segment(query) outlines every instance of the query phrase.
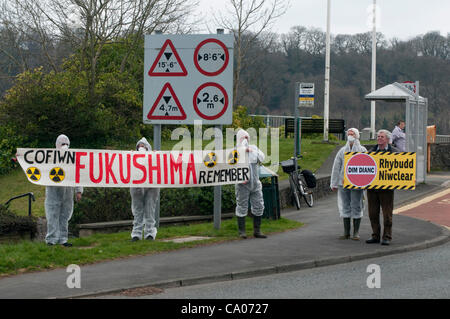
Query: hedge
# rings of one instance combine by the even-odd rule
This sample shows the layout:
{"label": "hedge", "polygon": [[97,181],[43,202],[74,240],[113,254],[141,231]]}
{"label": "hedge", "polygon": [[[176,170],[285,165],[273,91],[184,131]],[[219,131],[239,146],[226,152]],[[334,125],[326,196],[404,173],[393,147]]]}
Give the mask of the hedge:
{"label": "hedge", "polygon": [[5,235],[18,233],[31,232],[33,237],[37,232],[37,222],[35,217],[23,216],[19,216],[10,211],[7,206],[0,204],[0,235]]}
{"label": "hedge", "polygon": [[[84,188],[84,191],[81,202],[75,204],[73,216],[69,222],[70,231],[74,234],[78,233],[75,225],[79,224],[133,219],[131,208],[131,198],[129,188]],[[191,188],[183,188],[161,189],[160,198],[160,217],[188,216],[199,215],[212,215],[214,203],[214,187],[195,187]],[[227,185],[222,187],[222,212],[232,212],[235,207],[235,190],[234,185]]]}

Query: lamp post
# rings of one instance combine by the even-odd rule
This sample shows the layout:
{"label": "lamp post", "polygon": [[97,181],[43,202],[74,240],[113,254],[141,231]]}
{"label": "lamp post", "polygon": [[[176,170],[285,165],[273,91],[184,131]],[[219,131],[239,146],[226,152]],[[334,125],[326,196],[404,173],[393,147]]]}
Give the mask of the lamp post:
{"label": "lamp post", "polygon": [[[371,79],[371,90],[372,92],[376,90],[376,0],[373,0],[373,6],[372,29],[372,58]],[[376,109],[375,101],[371,101],[371,139],[375,139],[376,134],[375,133],[375,107]]]}
{"label": "lamp post", "polygon": [[326,46],[325,77],[325,81],[324,104],[324,125],[323,140],[328,142],[329,124],[329,89],[330,67],[330,0],[327,0],[327,25],[326,42]]}

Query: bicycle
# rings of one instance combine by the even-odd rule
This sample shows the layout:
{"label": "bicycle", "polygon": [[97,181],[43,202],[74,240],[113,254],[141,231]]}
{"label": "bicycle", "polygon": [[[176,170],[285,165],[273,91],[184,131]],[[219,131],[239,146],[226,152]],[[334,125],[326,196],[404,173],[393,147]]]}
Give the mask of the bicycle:
{"label": "bicycle", "polygon": [[[297,172],[295,169],[295,161],[302,157],[294,158],[293,156],[291,159],[284,161],[280,162],[283,171],[289,174],[289,178],[290,186],[293,196],[295,205],[298,211],[300,208],[300,195],[309,207],[312,207],[314,203],[313,191],[312,190],[313,187],[309,187],[304,173],[308,172],[308,176],[309,175],[315,176],[307,170],[301,170],[301,166],[297,165]],[[311,181],[310,182],[310,186],[312,186]]]}

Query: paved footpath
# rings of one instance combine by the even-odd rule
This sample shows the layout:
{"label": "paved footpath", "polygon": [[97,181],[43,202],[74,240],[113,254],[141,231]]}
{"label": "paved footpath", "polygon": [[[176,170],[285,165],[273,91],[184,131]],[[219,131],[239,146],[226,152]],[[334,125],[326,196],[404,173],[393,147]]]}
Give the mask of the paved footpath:
{"label": "paved footpath", "polygon": [[[366,211],[361,224],[361,241],[337,240],[343,229],[342,222],[336,210],[336,194],[317,200],[315,207],[309,208],[303,205],[300,211],[290,209],[281,211],[281,216],[306,223],[302,228],[282,233],[270,235],[268,239],[247,239],[151,255],[120,259],[91,265],[81,266],[81,288],[68,289],[66,283],[69,274],[63,269],[25,274],[0,279],[0,298],[64,298],[100,295],[119,291],[126,288],[147,287],[173,287],[218,281],[233,280],[263,275],[323,266],[426,248],[445,243],[449,240],[450,231],[435,223],[448,221],[448,214],[428,214],[425,220],[411,217],[410,214],[422,214],[431,208],[418,206],[400,212],[393,217],[393,241],[390,246],[372,245],[365,244],[365,239],[370,237],[371,231],[370,223]],[[395,191],[395,207],[399,208],[449,189],[450,183],[450,172],[434,175],[430,175],[426,184],[421,184],[413,191]],[[448,195],[439,195],[435,199],[419,205],[439,205],[443,202],[448,204]]]}

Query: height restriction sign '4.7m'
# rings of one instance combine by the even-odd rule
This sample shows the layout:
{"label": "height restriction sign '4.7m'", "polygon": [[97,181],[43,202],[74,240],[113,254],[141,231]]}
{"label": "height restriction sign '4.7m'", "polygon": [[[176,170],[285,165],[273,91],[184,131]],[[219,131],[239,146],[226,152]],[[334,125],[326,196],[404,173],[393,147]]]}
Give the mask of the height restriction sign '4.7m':
{"label": "height restriction sign '4.7m'", "polygon": [[145,40],[144,89],[143,122],[147,124],[192,124],[200,119],[205,124],[232,124],[233,56],[233,40],[233,35],[213,34],[211,35],[146,35]]}

